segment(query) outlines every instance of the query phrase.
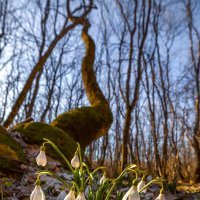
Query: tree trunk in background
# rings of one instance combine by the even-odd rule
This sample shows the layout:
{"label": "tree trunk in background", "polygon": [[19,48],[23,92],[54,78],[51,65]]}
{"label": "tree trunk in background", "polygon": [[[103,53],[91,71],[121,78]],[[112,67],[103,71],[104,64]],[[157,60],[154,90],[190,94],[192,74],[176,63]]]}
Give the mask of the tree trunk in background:
{"label": "tree trunk in background", "polygon": [[[157,134],[156,125],[156,116],[155,97],[156,93],[155,86],[156,77],[155,74],[155,70],[154,61],[151,61],[150,64],[150,74],[148,74],[148,68],[146,65],[145,70],[145,83],[143,83],[146,93],[148,102],[148,107],[150,118],[150,127],[151,133],[153,140],[153,148],[155,163],[155,172],[157,176],[161,176],[162,174],[162,170],[160,153],[158,150],[158,143],[159,143]],[[145,57],[143,57],[143,58],[145,62],[143,63],[147,64]],[[151,56],[154,57],[154,50],[153,53]],[[152,85],[149,84],[151,83]],[[152,84],[151,82],[152,80]]]}
{"label": "tree trunk in background", "polygon": [[[124,23],[128,30],[129,36],[129,52],[126,73],[126,83],[125,89],[122,89],[120,79],[121,74],[119,74],[119,81],[120,91],[122,96],[125,103],[126,110],[125,115],[123,131],[122,156],[121,172],[128,163],[128,146],[130,138],[131,115],[137,103],[139,97],[140,91],[140,84],[142,76],[142,60],[143,50],[148,32],[149,24],[150,20],[151,6],[152,2],[149,0],[147,4],[144,0],[139,4],[137,0],[134,3],[133,9],[134,23],[130,22],[123,7],[123,4],[118,0],[116,0],[117,4],[119,7]],[[140,39],[137,44],[138,46],[138,51],[136,55],[137,59],[137,66],[134,66],[133,58],[135,54],[133,50],[134,46],[134,39],[136,36],[138,33]],[[137,14],[140,9],[141,12],[142,20],[140,21]],[[124,31],[123,31],[120,43],[122,46],[124,37]],[[120,60],[119,69],[119,73],[121,73],[121,62]],[[135,86],[131,86],[133,81]],[[138,20],[140,23],[138,25]],[[120,48],[121,50],[121,45]],[[121,55],[122,51],[120,54]]]}
{"label": "tree trunk in background", "polygon": [[[188,0],[186,4],[187,18],[189,34],[190,46],[190,53],[192,64],[194,77],[195,87],[195,92],[196,98],[194,102],[195,117],[195,121],[194,125],[193,134],[192,141],[193,139],[192,145],[194,149],[195,159],[195,167],[194,171],[193,180],[196,182],[200,182],[200,144],[198,140],[200,137],[200,33],[193,23],[193,17],[191,7],[191,0]],[[198,43],[198,47],[196,51],[195,44],[195,39],[196,39]],[[192,35],[194,31],[195,35]]]}
{"label": "tree trunk in background", "polygon": [[122,158],[121,169],[123,169],[127,166],[128,162],[128,146],[130,138],[130,134],[129,130],[130,132],[131,116],[131,110],[132,109],[128,108],[126,110],[126,115],[124,125],[123,136],[122,140],[123,138],[122,149]]}
{"label": "tree trunk in background", "polygon": [[41,71],[36,75],[35,84],[35,85],[32,97],[30,102],[27,107],[27,109],[28,109],[26,114],[26,118],[28,118],[32,116],[33,109],[35,104],[35,99],[36,101],[37,94],[39,90],[40,82],[39,84],[42,73],[42,71]]}

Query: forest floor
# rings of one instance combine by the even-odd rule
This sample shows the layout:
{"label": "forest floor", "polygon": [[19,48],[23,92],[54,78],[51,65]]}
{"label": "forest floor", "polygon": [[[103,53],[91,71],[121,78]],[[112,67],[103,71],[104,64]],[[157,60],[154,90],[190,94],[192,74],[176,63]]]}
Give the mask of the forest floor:
{"label": "forest floor", "polygon": [[[48,163],[47,167],[43,168],[37,166],[35,161],[36,155],[37,157],[39,151],[39,147],[35,145],[24,144],[26,147],[26,152],[28,160],[29,161],[27,165],[23,164],[21,166],[21,171],[16,172],[14,173],[10,171],[4,172],[0,171],[0,188],[3,192],[3,200],[28,200],[32,191],[33,191],[36,178],[35,172],[42,169],[47,169],[54,172],[59,176],[65,179],[71,179],[72,175],[67,174],[65,169],[63,169],[61,165],[58,161],[48,158]],[[200,184],[194,184],[191,182],[180,182],[177,186],[175,193],[173,194],[167,191],[165,193],[166,200],[200,200]],[[45,175],[41,177],[42,188],[46,195],[47,200],[64,200],[63,193],[65,196],[67,191],[60,193],[63,189],[63,187],[59,181],[53,177]],[[141,200],[154,200],[158,196],[159,192],[159,188],[157,185],[153,185],[147,189],[147,193],[141,195]],[[129,188],[126,186],[122,185],[119,190],[122,192],[126,192]],[[96,177],[98,181],[103,174],[99,174],[99,177]],[[115,200],[115,195],[112,195],[110,199]],[[58,195],[61,193],[62,195]],[[1,194],[0,197],[1,200]]]}
{"label": "forest floor", "polygon": [[[10,173],[0,172],[0,187],[3,191],[3,196],[4,196],[3,200],[28,200],[32,191],[33,191],[36,178],[35,172],[40,169],[36,166],[30,166],[32,165],[27,166],[23,165],[22,167],[24,172],[21,174],[15,174],[15,176],[10,176]],[[195,184],[186,182],[182,182],[182,183],[178,185],[174,194],[167,191],[165,193],[166,200],[200,200],[200,184]],[[49,176],[45,175],[41,177],[42,188],[46,195],[46,200],[63,200],[65,195],[69,191],[65,191],[64,196],[59,195],[63,188],[60,182],[54,178]],[[67,175],[65,170],[60,166],[58,162],[53,161],[49,161],[49,165],[48,169],[51,170],[61,177],[69,179],[73,177],[71,175]],[[152,185],[147,191],[147,192],[141,195],[141,200],[154,200],[158,196],[159,192],[159,187],[156,185]],[[126,186],[122,186],[119,190],[122,192],[125,192],[130,188]],[[115,200],[115,190],[113,195],[111,195],[110,200]],[[98,175],[101,176],[101,174]]]}
{"label": "forest floor", "polygon": [[[34,173],[35,171],[32,167],[28,167],[29,173],[26,169],[20,180],[19,177],[11,177],[7,174],[5,173],[0,173],[0,188],[3,190],[4,200],[28,200],[32,191],[34,188],[34,183],[36,179],[36,177]],[[173,194],[171,193],[166,191],[165,194],[166,200],[200,200],[200,184],[182,183],[181,184],[177,186],[177,191]],[[42,179],[42,188],[43,190],[46,194],[46,199],[53,200],[61,200],[65,198],[58,198],[58,197],[62,190],[62,185],[55,179],[51,177],[47,176],[43,176]],[[147,193],[143,194],[141,194],[141,200],[153,200],[157,197],[159,192],[159,188],[158,187],[153,185],[148,189]],[[64,178],[71,178],[67,175],[66,175],[65,171],[61,169],[56,169],[58,175]],[[122,191],[126,192],[129,188],[128,187],[124,187],[119,190]],[[115,195],[112,195],[110,199],[115,200]]]}
{"label": "forest floor", "polygon": [[[1,184],[0,186],[3,190],[3,200],[28,200],[32,191],[34,188],[34,183],[30,183],[30,185],[28,182],[32,182],[36,179],[33,177],[29,177],[27,181],[26,185],[22,179],[22,182],[16,181],[12,178],[4,177],[4,179],[1,179]],[[182,185],[178,186],[176,191],[173,195],[169,192],[165,192],[165,196],[166,200],[200,200],[200,191],[199,193],[200,184],[192,185],[185,184],[187,185]],[[46,199],[49,200],[63,200],[67,192],[68,191],[64,192],[64,196],[62,195],[61,194],[61,190],[62,186],[55,180],[49,177],[47,179],[47,177],[42,181],[47,183],[44,184],[46,185],[42,185],[42,188],[46,195]],[[158,196],[159,190],[158,188],[152,186],[145,194],[141,194],[141,200],[153,200]],[[115,195],[111,195],[110,200],[116,200]],[[126,187],[121,189],[121,191],[126,191],[129,189]],[[6,181],[2,185],[2,180]]]}

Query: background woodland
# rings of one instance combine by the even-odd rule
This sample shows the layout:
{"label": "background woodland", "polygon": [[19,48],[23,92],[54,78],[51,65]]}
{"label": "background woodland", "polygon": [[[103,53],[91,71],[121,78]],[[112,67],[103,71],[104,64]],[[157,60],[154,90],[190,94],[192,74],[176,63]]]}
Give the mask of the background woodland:
{"label": "background woodland", "polygon": [[[200,182],[200,19],[200,1],[193,0],[94,0],[92,9],[88,16],[91,26],[89,32],[96,45],[96,51],[94,67],[97,81],[109,104],[113,114],[113,123],[107,134],[86,147],[86,158],[90,165],[108,165],[114,175],[128,163],[134,163],[149,170],[157,175],[161,175],[170,179],[192,179],[196,182]],[[16,1],[8,0],[0,0],[0,124],[6,127],[10,127],[31,117],[36,121],[50,123],[60,114],[66,111],[84,106],[89,106],[89,102],[84,89],[81,74],[81,64],[85,51],[84,45],[81,39],[82,26],[77,25],[66,31],[65,27],[71,25],[66,8],[66,0],[20,0]],[[70,2],[75,10],[80,5],[80,1],[75,0]],[[43,66],[34,76],[30,77],[35,68]],[[88,1],[83,0],[81,6],[86,8]],[[19,98],[24,94],[24,99]]]}

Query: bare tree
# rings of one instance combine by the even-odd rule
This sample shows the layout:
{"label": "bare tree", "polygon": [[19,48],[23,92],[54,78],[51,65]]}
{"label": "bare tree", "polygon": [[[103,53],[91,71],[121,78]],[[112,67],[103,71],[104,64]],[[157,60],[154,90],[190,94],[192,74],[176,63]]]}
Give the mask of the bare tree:
{"label": "bare tree", "polygon": [[[34,80],[35,80],[36,76],[38,76],[38,80],[39,82],[40,73],[43,69],[44,65],[54,49],[59,41],[71,30],[81,23],[83,18],[78,18],[81,20],[76,20],[75,22],[68,25],[68,17],[66,17],[66,18],[63,22],[62,27],[59,33],[57,33],[53,39],[51,41],[43,54],[40,56],[38,61],[37,61],[24,85],[22,90],[18,96],[18,97],[15,102],[15,103],[12,107],[11,111],[6,119],[3,124],[5,127],[9,126],[13,121],[13,120],[26,97],[28,92],[30,89]],[[33,102],[38,89],[37,88],[37,84],[36,87],[35,94],[33,97]],[[46,14],[43,20],[44,20],[44,23],[47,19],[48,15]],[[48,10],[48,0],[46,5],[47,7]],[[43,25],[45,28],[44,24],[41,24],[43,28]],[[45,29],[41,29],[44,31],[45,33]],[[42,50],[44,48],[41,48],[41,52]]]}
{"label": "bare tree", "polygon": [[[194,181],[196,182],[200,182],[200,142],[199,144],[198,139],[200,136],[200,33],[196,27],[193,20],[194,16],[191,7],[191,2],[192,1],[188,0],[185,5],[186,5],[187,18],[187,22],[190,45],[190,56],[191,58],[192,76],[194,88],[194,94],[195,96],[193,100],[194,104],[194,115],[195,113],[194,125],[191,130],[192,134],[192,136],[191,143],[194,150],[195,158],[195,164],[196,164],[193,176]],[[197,45],[194,44],[196,43]]]}
{"label": "bare tree", "polygon": [[[121,3],[117,1],[124,23],[129,34],[129,55],[127,65],[128,65],[126,73],[126,82],[125,91],[121,87],[121,82],[119,82],[120,91],[122,96],[125,103],[125,107],[126,111],[124,124],[123,131],[123,136],[122,155],[122,159],[121,170],[127,165],[128,161],[128,145],[130,136],[131,116],[132,112],[135,107],[139,97],[140,85],[142,74],[142,58],[143,50],[148,32],[149,23],[150,21],[151,5],[152,1],[143,1],[140,3],[137,1],[133,2],[129,2],[132,10],[130,11],[134,13],[133,21],[134,20],[133,28],[130,21],[126,15],[126,12],[123,7]],[[137,65],[135,66],[133,61],[134,57],[134,39],[136,36],[136,32],[138,39],[138,54],[136,55],[137,61]],[[134,77],[135,81],[134,88],[131,87],[131,82]],[[119,74],[122,70],[119,64]],[[124,40],[122,34],[122,39],[121,41],[123,45]],[[135,77],[132,76],[134,70],[135,72]],[[141,13],[137,14],[140,9]],[[121,74],[118,75],[121,76]]]}

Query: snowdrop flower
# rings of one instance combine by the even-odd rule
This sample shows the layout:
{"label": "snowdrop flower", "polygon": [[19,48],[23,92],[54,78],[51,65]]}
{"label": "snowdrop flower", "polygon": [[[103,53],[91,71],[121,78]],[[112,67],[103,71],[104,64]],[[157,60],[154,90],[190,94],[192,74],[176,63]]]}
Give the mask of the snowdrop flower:
{"label": "snowdrop flower", "polygon": [[139,194],[137,190],[137,186],[133,186],[135,185],[131,186],[131,188],[127,191],[122,200],[140,200],[140,198]]}
{"label": "snowdrop flower", "polygon": [[64,199],[66,196],[67,195],[65,191],[63,189],[59,195],[58,194],[57,200],[64,200]]}
{"label": "snowdrop flower", "polygon": [[131,186],[131,187],[125,194],[122,200],[127,200],[128,197],[132,190],[133,190],[134,186]]}
{"label": "snowdrop flower", "polygon": [[131,164],[129,168],[132,169],[137,168],[137,165],[135,164]]}
{"label": "snowdrop flower", "polygon": [[68,194],[64,199],[65,200],[75,200],[75,192],[72,190],[70,190],[70,192]]}
{"label": "snowdrop flower", "polygon": [[86,200],[84,193],[85,192],[79,192],[78,196],[77,196],[76,200]]}
{"label": "snowdrop flower", "polygon": [[46,166],[47,162],[46,154],[45,153],[45,149],[43,145],[40,150],[40,152],[36,158],[37,165],[42,166]]}
{"label": "snowdrop flower", "polygon": [[[137,188],[138,193],[145,185],[145,181],[143,180],[142,180],[138,183]],[[147,189],[146,187],[145,189],[141,192],[146,193]]]}
{"label": "snowdrop flower", "polygon": [[130,193],[128,197],[128,200],[140,200],[140,198],[139,194],[137,190],[137,186],[133,186],[133,188]]}
{"label": "snowdrop flower", "polygon": [[106,178],[105,174],[101,177],[100,181],[100,185],[104,183],[105,182],[107,178]]}
{"label": "snowdrop flower", "polygon": [[71,163],[72,167],[77,168],[80,166],[80,163],[78,155],[75,154],[71,161]]}
{"label": "snowdrop flower", "polygon": [[165,196],[163,195],[165,194],[160,193],[159,196],[154,200],[166,200]]}
{"label": "snowdrop flower", "polygon": [[45,200],[45,195],[40,186],[41,185],[36,185],[34,189],[31,194],[30,199],[31,200]]}

